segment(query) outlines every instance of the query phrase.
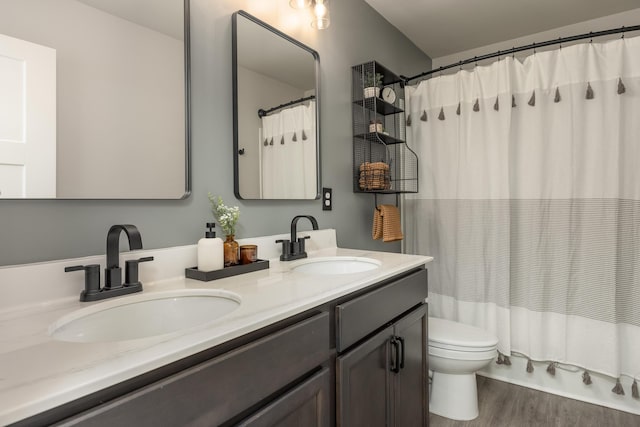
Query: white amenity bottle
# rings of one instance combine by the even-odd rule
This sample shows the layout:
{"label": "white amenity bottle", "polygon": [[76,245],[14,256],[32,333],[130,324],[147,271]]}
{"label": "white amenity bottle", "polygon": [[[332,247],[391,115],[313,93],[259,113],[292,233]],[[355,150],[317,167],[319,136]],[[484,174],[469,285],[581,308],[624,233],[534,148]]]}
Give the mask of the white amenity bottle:
{"label": "white amenity bottle", "polygon": [[199,240],[197,246],[197,268],[201,271],[210,271],[219,270],[224,267],[224,251],[222,239],[216,237],[216,234],[213,230],[215,223],[207,223],[206,227],[210,230],[205,233],[205,237]]}

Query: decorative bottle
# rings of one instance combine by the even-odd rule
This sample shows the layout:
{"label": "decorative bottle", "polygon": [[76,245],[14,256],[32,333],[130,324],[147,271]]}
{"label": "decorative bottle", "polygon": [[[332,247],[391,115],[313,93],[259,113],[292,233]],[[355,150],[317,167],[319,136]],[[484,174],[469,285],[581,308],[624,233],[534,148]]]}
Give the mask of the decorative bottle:
{"label": "decorative bottle", "polygon": [[201,271],[210,271],[219,270],[224,267],[224,247],[222,239],[216,237],[216,233],[213,230],[215,223],[207,223],[206,226],[209,230],[205,232],[205,237],[200,239],[197,246],[197,268]]}
{"label": "decorative bottle", "polygon": [[228,235],[226,235],[226,239],[224,243],[224,266],[227,267],[239,264],[239,245],[237,241],[235,241],[233,233]]}

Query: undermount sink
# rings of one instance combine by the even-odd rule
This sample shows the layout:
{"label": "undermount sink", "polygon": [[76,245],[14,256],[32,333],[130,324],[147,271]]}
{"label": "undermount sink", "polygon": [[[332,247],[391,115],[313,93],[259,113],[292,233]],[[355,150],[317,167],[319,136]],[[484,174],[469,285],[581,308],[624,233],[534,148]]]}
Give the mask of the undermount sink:
{"label": "undermount sink", "polygon": [[324,257],[307,259],[297,263],[291,267],[291,271],[317,275],[333,275],[357,273],[378,269],[382,263],[374,259],[363,257],[356,257],[340,256],[338,257]]}
{"label": "undermount sink", "polygon": [[99,342],[120,341],[157,336],[207,324],[237,309],[241,302],[240,296],[231,292],[220,290],[199,290],[193,289],[140,294],[118,298],[77,310],[60,318],[50,326],[49,333],[55,340],[73,342]]}

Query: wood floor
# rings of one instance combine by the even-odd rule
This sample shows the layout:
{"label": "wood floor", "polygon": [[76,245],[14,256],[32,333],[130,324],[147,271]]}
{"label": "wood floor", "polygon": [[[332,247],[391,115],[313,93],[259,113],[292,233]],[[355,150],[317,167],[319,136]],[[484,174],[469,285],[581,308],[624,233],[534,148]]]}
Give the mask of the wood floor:
{"label": "wood floor", "polygon": [[530,426],[585,427],[640,427],[640,416],[542,392],[536,390],[478,376],[479,404],[479,417],[471,421],[456,421],[430,414],[430,427],[526,427]]}

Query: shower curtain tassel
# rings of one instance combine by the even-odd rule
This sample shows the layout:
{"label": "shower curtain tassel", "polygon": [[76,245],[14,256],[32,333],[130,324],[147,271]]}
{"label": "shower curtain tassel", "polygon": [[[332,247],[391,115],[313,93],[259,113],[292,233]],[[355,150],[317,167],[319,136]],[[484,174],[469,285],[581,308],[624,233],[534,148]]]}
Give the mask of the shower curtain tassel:
{"label": "shower curtain tassel", "polygon": [[297,141],[297,136],[295,131],[292,137],[292,141],[295,142]]}
{"label": "shower curtain tassel", "polygon": [[612,390],[613,393],[620,395],[625,395],[624,390],[621,384],[620,379],[619,377],[616,382],[616,384]]}
{"label": "shower curtain tassel", "polygon": [[533,364],[531,359],[528,359],[527,365],[526,368],[526,372],[530,373],[534,372],[534,369]]}
{"label": "shower curtain tassel", "polygon": [[461,103],[459,101],[456,111],[456,113],[459,117],[461,113]]}
{"label": "shower curtain tassel", "polygon": [[590,375],[588,372],[588,371],[585,370],[582,376],[583,382],[586,385],[591,385],[592,383]]}
{"label": "shower curtain tassel", "polygon": [[505,355],[504,358],[504,365],[509,366],[511,366],[511,362],[509,356]]}
{"label": "shower curtain tassel", "polygon": [[535,90],[534,90],[530,99],[528,102],[528,105],[533,106],[535,106]]}
{"label": "shower curtain tassel", "polygon": [[512,108],[515,108],[517,105],[515,99],[515,95],[512,94]]}
{"label": "shower curtain tassel", "polygon": [[411,114],[407,115],[406,124],[407,127],[411,126],[411,115],[409,115]]}
{"label": "shower curtain tassel", "polygon": [[270,140],[269,145],[272,146],[273,146],[274,143],[273,136]]}
{"label": "shower curtain tassel", "polygon": [[622,81],[621,78],[619,78],[618,83],[617,93],[620,94],[622,94],[626,92],[626,90],[625,86]]}
{"label": "shower curtain tassel", "polygon": [[594,99],[594,92],[590,84],[590,82],[588,82],[588,84],[586,92],[586,99]]}
{"label": "shower curtain tassel", "polygon": [[638,385],[636,380],[635,377],[632,386],[632,397],[638,399],[640,398],[640,394],[638,389]]}
{"label": "shower curtain tassel", "polygon": [[302,130],[302,139],[303,141],[307,140],[307,137],[304,130]]}
{"label": "shower curtain tassel", "polygon": [[495,111],[499,111],[499,98],[497,95],[496,100],[493,107]]}
{"label": "shower curtain tassel", "polygon": [[428,121],[428,116],[426,110],[423,110],[423,112],[420,118],[421,121],[426,122]]}
{"label": "shower curtain tassel", "polygon": [[480,111],[479,100],[477,97],[473,107],[473,111],[478,112]]}
{"label": "shower curtain tassel", "polygon": [[559,91],[559,87],[557,87],[556,90],[554,100],[555,103],[557,103],[561,101],[561,96]]}
{"label": "shower curtain tassel", "polygon": [[280,144],[283,145],[285,144],[284,136],[282,136],[281,139]]}
{"label": "shower curtain tassel", "polygon": [[438,117],[439,120],[445,120],[445,116],[444,111],[442,106],[439,114]]}
{"label": "shower curtain tassel", "polygon": [[498,350],[498,357],[496,361],[496,364],[500,365],[504,364],[503,355]]}
{"label": "shower curtain tassel", "polygon": [[550,375],[555,376],[556,371],[555,366],[555,362],[550,362],[546,370]]}
{"label": "shower curtain tassel", "polygon": [[263,143],[264,146],[268,146],[269,144],[268,140],[266,137]]}

